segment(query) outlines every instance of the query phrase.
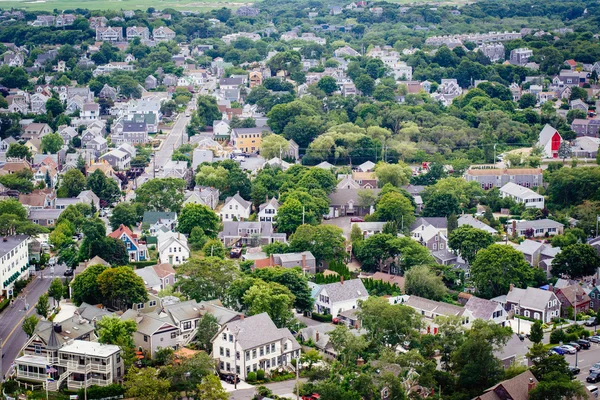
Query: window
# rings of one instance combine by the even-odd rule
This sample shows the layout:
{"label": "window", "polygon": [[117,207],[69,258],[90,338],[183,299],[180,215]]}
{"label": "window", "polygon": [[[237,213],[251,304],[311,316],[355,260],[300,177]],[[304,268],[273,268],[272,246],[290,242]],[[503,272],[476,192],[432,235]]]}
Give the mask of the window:
{"label": "window", "polygon": [[271,352],[273,352],[274,354],[275,350],[275,343],[272,343],[271,346]]}
{"label": "window", "polygon": [[224,341],[227,341],[227,335],[228,334],[224,333],[222,335]]}
{"label": "window", "polygon": [[240,360],[240,352],[236,352],[236,359],[239,360]]}
{"label": "window", "polygon": [[191,327],[191,321],[187,321],[183,323],[183,329],[186,330],[191,329],[192,325]]}
{"label": "window", "polygon": [[156,300],[151,300],[149,303],[149,307],[157,306],[156,305]]}
{"label": "window", "polygon": [[287,351],[288,344],[286,343],[284,343],[284,351]]}
{"label": "window", "polygon": [[221,346],[219,350],[220,352],[220,356],[224,356],[224,348],[222,347]]}
{"label": "window", "polygon": [[36,344],[34,347],[35,349],[35,354],[41,354],[41,346]]}
{"label": "window", "polygon": [[226,350],[226,357],[228,357],[229,359],[230,355],[230,350],[228,347]]}
{"label": "window", "polygon": [[144,307],[144,303],[139,303],[137,306],[138,309],[143,309]]}
{"label": "window", "polygon": [[530,311],[528,310],[524,310],[524,316],[526,317],[530,317]]}
{"label": "window", "polygon": [[266,348],[266,354],[270,354],[270,345],[267,345]]}
{"label": "window", "polygon": [[245,355],[245,359],[248,360],[250,359],[250,351],[246,351]]}
{"label": "window", "polygon": [[144,342],[148,342],[148,336],[146,335],[144,335]]}
{"label": "window", "polygon": [[177,333],[176,332],[172,332],[174,333],[171,333],[171,339],[175,339],[177,337]]}
{"label": "window", "polygon": [[229,342],[232,342],[233,344],[233,335],[231,334],[229,334]]}
{"label": "window", "polygon": [[251,370],[250,366],[247,366],[246,369],[246,374],[248,374],[252,371]]}
{"label": "window", "polygon": [[260,350],[260,356],[264,356],[264,347],[261,347]]}
{"label": "window", "polygon": [[224,370],[224,362],[221,361],[220,364],[220,370]]}
{"label": "window", "polygon": [[256,349],[253,349],[252,352],[252,357],[254,360],[257,356],[257,354]]}
{"label": "window", "polygon": [[256,372],[257,370],[257,364],[253,364],[252,369],[253,367],[253,372]]}

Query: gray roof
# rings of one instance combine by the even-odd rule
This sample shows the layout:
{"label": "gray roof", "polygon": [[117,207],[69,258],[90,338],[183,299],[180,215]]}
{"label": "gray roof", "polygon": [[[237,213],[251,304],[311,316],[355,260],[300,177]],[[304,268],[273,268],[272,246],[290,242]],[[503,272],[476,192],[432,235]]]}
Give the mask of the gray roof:
{"label": "gray roof", "polygon": [[319,292],[326,290],[327,294],[330,299],[331,303],[341,302],[356,299],[367,296],[368,298],[368,293],[361,279],[353,279],[342,282],[338,282],[322,285]]}
{"label": "gray roof", "polygon": [[422,225],[428,226],[431,225],[438,229],[447,229],[448,224],[447,223],[447,217],[420,217],[411,225],[410,229],[411,231]]}
{"label": "gray roof", "polygon": [[239,194],[239,192],[233,196],[227,197],[225,201],[225,205],[231,201],[232,200],[234,200],[238,202],[241,206],[245,208],[249,208],[251,206],[251,202],[244,200]]}
{"label": "gray roof", "polygon": [[498,231],[488,225],[477,219],[471,215],[462,215],[458,220],[458,227],[465,225],[470,226],[474,228],[480,229],[492,234],[496,234]]}
{"label": "gray roof", "polygon": [[275,258],[279,258],[282,263],[285,262],[296,262],[300,263],[302,260],[302,256],[304,255],[306,256],[306,260],[315,260],[315,258],[313,254],[309,251],[304,251],[306,252],[291,253],[277,254],[273,254],[274,259]]}
{"label": "gray roof", "polygon": [[[308,339],[312,339],[315,343],[316,347],[320,349],[324,349],[328,346],[329,342],[329,337],[328,333],[334,330],[335,326],[331,324],[325,323],[320,324],[311,326],[301,329],[299,333],[304,341],[308,341]],[[320,334],[317,341],[317,333]],[[333,349],[328,350],[332,351]]]}
{"label": "gray roof", "polygon": [[256,134],[264,132],[269,132],[272,130],[268,127],[256,127],[252,128],[236,128],[232,129],[239,135],[240,134]]}
{"label": "gray roof", "polygon": [[273,224],[270,222],[263,222],[241,221],[225,221],[223,224],[223,230],[219,233],[219,237],[230,236],[236,236],[239,229],[260,229],[261,235],[266,236],[273,234]]}
{"label": "gray roof", "polygon": [[275,209],[277,210],[280,206],[279,202],[273,197],[266,203],[264,203],[259,206],[259,211],[262,211],[267,205],[272,204]]}
{"label": "gray roof", "polygon": [[234,85],[239,86],[243,85],[243,79],[241,78],[222,78],[219,80],[219,84],[220,86],[227,85]]}
{"label": "gray roof", "polygon": [[62,209],[35,209],[30,211],[28,218],[30,220],[41,220],[52,219],[56,220],[61,215],[64,210]]}
{"label": "gray roof", "polygon": [[79,316],[84,319],[91,321],[95,319],[97,320],[101,319],[104,315],[113,315],[106,310],[90,304],[83,302],[76,311]]}
{"label": "gray roof", "polygon": [[494,313],[499,304],[493,301],[476,297],[477,296],[471,296],[465,305],[465,308],[471,312],[475,318],[486,320],[492,319]]}
{"label": "gray roof", "polygon": [[412,195],[416,195],[420,194],[424,191],[425,187],[426,186],[416,185],[409,185],[405,186],[402,186],[401,188],[406,190],[407,191]]}
{"label": "gray roof", "polygon": [[147,130],[146,123],[142,122],[124,121],[123,126],[123,132],[146,132]]}
{"label": "gray roof", "polygon": [[529,287],[526,289],[514,288],[507,294],[506,299],[507,302],[516,303],[520,302],[521,307],[541,310],[545,310],[547,303],[556,295],[552,292],[536,288]]}
{"label": "gray roof", "polygon": [[380,189],[337,189],[336,191],[328,195],[330,202],[331,206],[347,204],[351,199],[356,205],[359,200],[358,193],[365,190],[370,191],[376,196],[380,191]]}
{"label": "gray roof", "polygon": [[8,253],[22,243],[27,241],[28,237],[27,235],[13,235],[5,237],[6,241],[0,241],[0,258]]}
{"label": "gray roof", "polygon": [[129,309],[121,316],[121,320],[132,320],[136,322],[137,327],[137,331],[143,334],[150,336],[157,332],[158,330],[166,324],[169,324],[174,328],[178,327],[167,319],[160,318],[156,315],[151,313],[140,313],[139,315],[137,310]]}
{"label": "gray roof", "polygon": [[405,303],[405,305],[421,310],[425,310],[431,312],[435,314],[449,316],[460,316],[465,312],[465,308],[447,303],[439,302],[431,300],[417,296],[411,295]]}
{"label": "gray roof", "polygon": [[142,268],[134,270],[135,274],[142,278],[146,287],[153,287],[162,285],[160,279],[152,267],[148,267],[146,268]]}
{"label": "gray roof", "polygon": [[520,244],[520,245],[516,247],[516,249],[524,254],[531,255],[540,250],[544,245],[544,244],[533,240],[527,239]]}
{"label": "gray roof", "polygon": [[556,221],[548,219],[539,219],[541,220],[524,221],[520,221],[516,223],[517,230],[530,229],[541,229],[556,228],[560,228],[564,227],[564,225]]}
{"label": "gray roof", "polygon": [[143,215],[143,223],[147,223],[152,225],[161,220],[175,220],[177,217],[177,213],[173,212],[167,212],[149,211],[145,211]]}
{"label": "gray roof", "polygon": [[230,332],[239,332],[237,341],[243,349],[250,349],[268,343],[287,338],[291,339],[293,343],[293,348],[299,348],[298,344],[287,328],[277,328],[267,313],[263,313],[230,322],[226,325]]}

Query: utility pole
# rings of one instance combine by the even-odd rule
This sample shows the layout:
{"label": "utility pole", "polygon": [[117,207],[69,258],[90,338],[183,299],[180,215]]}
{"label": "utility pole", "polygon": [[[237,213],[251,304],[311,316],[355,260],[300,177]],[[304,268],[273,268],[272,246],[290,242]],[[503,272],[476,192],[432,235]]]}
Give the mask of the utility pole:
{"label": "utility pole", "polygon": [[234,359],[234,389],[237,389],[237,382],[238,378],[237,367],[237,339],[240,329],[241,328],[237,327],[235,332],[234,333],[234,347],[233,351]]}
{"label": "utility pole", "polygon": [[2,361],[3,359],[3,338],[0,337],[0,384],[3,384],[4,380],[3,365]]}
{"label": "utility pole", "polygon": [[495,143],[493,147],[494,149],[494,157],[493,161],[494,163],[494,169],[496,166],[496,148],[497,144]]}
{"label": "utility pole", "polygon": [[302,219],[302,225],[306,224],[305,223],[305,206],[303,206]]}
{"label": "utility pole", "polygon": [[296,358],[296,400],[299,400],[299,377],[300,361],[300,357],[299,354]]}

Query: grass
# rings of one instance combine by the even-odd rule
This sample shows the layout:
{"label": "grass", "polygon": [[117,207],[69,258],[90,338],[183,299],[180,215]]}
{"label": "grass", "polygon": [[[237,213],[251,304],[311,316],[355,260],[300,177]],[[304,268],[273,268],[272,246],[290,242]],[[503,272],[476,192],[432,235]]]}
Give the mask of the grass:
{"label": "grass", "polygon": [[214,0],[159,0],[155,1],[149,0],[108,0],[104,1],[94,0],[79,0],[74,2],[63,0],[0,0],[0,8],[4,9],[15,8],[19,8],[34,11],[53,11],[54,9],[61,10],[79,8],[85,8],[93,10],[145,10],[153,6],[156,10],[172,8],[178,11],[205,11],[211,9],[224,7],[235,8],[252,4],[251,2]]}

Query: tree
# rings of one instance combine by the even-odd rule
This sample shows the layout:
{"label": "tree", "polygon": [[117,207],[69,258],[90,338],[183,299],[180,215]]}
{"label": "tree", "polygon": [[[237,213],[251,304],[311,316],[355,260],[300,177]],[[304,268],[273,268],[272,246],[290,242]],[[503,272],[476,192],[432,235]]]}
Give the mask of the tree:
{"label": "tree", "polygon": [[375,80],[368,75],[362,74],[354,80],[355,85],[358,90],[365,96],[370,96],[373,92],[375,85]]}
{"label": "tree", "polygon": [[197,387],[197,398],[205,400],[225,400],[229,399],[229,395],[222,386],[220,379],[215,375],[208,375],[203,378],[201,383]]}
{"label": "tree", "polygon": [[35,332],[35,330],[39,321],[37,317],[35,315],[31,315],[29,316],[23,320],[22,327],[23,330],[26,334],[28,338],[32,337]]}
{"label": "tree", "polygon": [[55,154],[64,146],[64,142],[61,136],[57,133],[51,133],[42,137],[41,146],[44,153],[49,154]]}
{"label": "tree", "polygon": [[308,280],[301,268],[298,266],[293,268],[274,267],[254,270],[251,276],[260,279],[265,282],[276,282],[288,288],[295,297],[294,306],[298,311],[310,311],[313,307],[313,300],[311,296],[311,290],[308,284]]}
{"label": "tree", "polygon": [[[50,112],[52,116],[57,117],[64,112],[64,107],[62,103],[59,99],[53,97],[49,99],[48,99],[45,105],[46,109],[49,114]],[[42,142],[43,144],[43,140],[42,138]],[[53,153],[55,152],[50,152]]]}
{"label": "tree", "polygon": [[336,81],[334,77],[328,76],[324,76],[319,80],[317,84],[318,88],[322,90],[328,95],[330,95],[337,90],[338,90],[338,86]]}
{"label": "tree", "polygon": [[410,178],[412,175],[412,171],[410,167],[401,162],[397,164],[390,164],[383,162],[379,162],[375,168],[375,175],[379,181],[379,185],[382,186],[388,183],[396,187],[406,186],[409,182]]}
{"label": "tree", "polygon": [[341,229],[332,225],[307,225],[306,224],[298,227],[293,235],[290,236],[290,251],[297,252],[310,251],[315,258],[317,263],[337,261],[341,260],[346,256],[345,245],[345,238]]}
{"label": "tree", "polygon": [[564,160],[562,161],[564,162],[566,158],[570,158],[572,154],[572,151],[569,143],[568,142],[563,140],[560,144],[558,151],[558,157]]}
{"label": "tree", "polygon": [[479,250],[471,266],[471,276],[478,293],[485,298],[490,298],[505,294],[508,292],[511,283],[518,287],[524,287],[532,279],[533,275],[531,268],[524,258],[522,253],[512,247],[504,245],[493,244],[487,248]]}
{"label": "tree", "polygon": [[64,294],[64,290],[65,290],[64,286],[60,278],[57,278],[53,279],[48,290],[48,295],[53,298],[54,302],[55,302],[55,306],[58,306]]}
{"label": "tree", "polygon": [[195,227],[201,227],[205,235],[211,238],[216,238],[220,227],[220,219],[215,212],[205,205],[199,204],[186,204],[181,210],[178,216],[178,223],[177,228],[179,232],[189,235]]}
{"label": "tree", "polygon": [[260,282],[249,288],[245,293],[243,297],[243,302],[247,307],[249,315],[256,315],[266,312],[278,328],[283,328],[290,322],[293,317],[291,309],[295,300],[295,297],[288,288],[275,282],[266,282]]}
{"label": "tree", "polygon": [[425,207],[423,211],[423,215],[427,217],[447,217],[452,214],[456,214],[460,212],[459,202],[457,197],[450,193],[435,193],[429,197],[425,203]]}
{"label": "tree", "polygon": [[425,265],[416,266],[407,271],[405,275],[405,290],[407,295],[414,295],[437,301],[442,299],[447,294],[447,290],[443,282],[441,277],[436,275],[429,267]]}
{"label": "tree", "polygon": [[114,180],[107,177],[104,174],[99,168],[92,173],[88,175],[87,180],[87,188],[96,194],[99,198],[104,204],[111,204],[119,199],[120,195],[120,191],[117,184]]}
{"label": "tree", "polygon": [[202,249],[208,239],[203,230],[200,226],[195,226],[192,230],[188,238],[188,242],[190,245],[191,249],[196,251]]}
{"label": "tree", "polygon": [[265,160],[269,160],[275,158],[283,158],[283,154],[287,152],[289,148],[289,142],[282,136],[275,134],[270,134],[262,138],[260,151],[261,155]]}
{"label": "tree", "polygon": [[159,371],[153,368],[145,368],[141,369],[135,368],[131,368],[128,373],[124,385],[126,389],[126,396],[132,398],[143,400],[171,400],[173,397],[169,392],[171,385],[169,380],[159,376]]}
{"label": "tree", "polygon": [[[356,360],[367,347],[368,343],[362,335],[354,335],[345,324],[337,325],[334,330],[329,332],[330,341],[333,348],[340,357],[343,365],[345,368],[349,362],[355,362]],[[323,396],[323,398],[333,398],[331,397],[327,397]],[[321,392],[319,393],[322,395],[325,393]]]}
{"label": "tree", "polygon": [[218,331],[219,327],[218,321],[214,315],[207,313],[199,320],[196,336],[196,340],[200,348],[210,354],[212,351],[212,345],[211,340]]}
{"label": "tree", "polygon": [[7,214],[15,216],[18,220],[25,220],[28,214],[27,211],[19,201],[15,199],[8,199],[0,201],[0,215],[4,215]]}
{"label": "tree", "polygon": [[119,203],[113,210],[112,214],[109,218],[110,224],[113,231],[119,228],[121,224],[126,226],[130,228],[136,225],[138,221],[138,216],[137,209],[135,205],[131,203]]}
{"label": "tree", "polygon": [[553,275],[558,276],[564,275],[576,280],[585,276],[593,275],[600,264],[600,258],[597,252],[591,245],[582,243],[576,243],[561,249],[561,252],[552,260],[552,267]]}
{"label": "tree", "polygon": [[530,335],[529,339],[534,343],[541,343],[543,339],[544,333],[542,327],[542,322],[538,320],[537,319],[532,326],[530,331]]}
{"label": "tree", "polygon": [[393,192],[389,192],[381,197],[377,203],[375,217],[380,221],[393,221],[398,223],[402,227],[407,228],[415,221],[414,212],[414,206],[408,198],[399,193]]}
{"label": "tree", "polygon": [[49,297],[47,293],[43,293],[39,298],[37,303],[35,307],[37,314],[46,319],[48,318],[50,305],[49,304]]}
{"label": "tree", "polygon": [[521,97],[519,101],[519,108],[523,109],[530,108],[534,108],[537,103],[537,99],[535,95],[530,93],[524,93]]}
{"label": "tree", "polygon": [[464,225],[450,232],[448,243],[449,247],[458,252],[461,257],[470,265],[472,264],[478,251],[486,248],[495,242],[493,236],[489,233],[480,229],[475,228],[468,225]]}
{"label": "tree", "polygon": [[87,267],[82,273],[77,275],[71,283],[72,299],[75,305],[79,306],[84,302],[91,304],[97,304],[101,302],[102,296],[100,292],[97,280],[98,276],[108,268],[108,267],[98,264]]}
{"label": "tree", "polygon": [[534,400],[551,400],[574,399],[584,399],[588,398],[588,393],[585,389],[584,385],[579,381],[570,379],[569,375],[562,375],[558,373],[552,373],[548,375],[548,379],[540,382],[529,392],[529,399]]}
{"label": "tree", "polygon": [[199,302],[218,298],[225,299],[227,291],[230,286],[239,276],[239,271],[235,264],[230,260],[226,260],[215,257],[207,257],[203,259],[192,258],[178,268],[177,280],[177,287],[179,287],[182,293]]}
{"label": "tree", "polygon": [[200,123],[200,129],[204,129],[204,127],[208,125],[213,123],[213,121],[220,120],[222,116],[221,112],[219,111],[215,97],[207,95],[199,95],[197,102],[197,115],[199,119]]}
{"label": "tree", "polygon": [[136,190],[136,202],[142,204],[145,210],[158,211],[164,211],[179,212],[184,199],[184,194],[186,186],[185,180],[176,178],[160,178],[158,179],[152,179],[146,182]]}
{"label": "tree", "polygon": [[102,303],[105,305],[125,309],[129,308],[134,304],[148,302],[148,294],[145,287],[144,280],[139,276],[134,273],[132,269],[126,266],[107,269],[100,274],[97,279],[99,289],[102,296]]}
{"label": "tree", "polygon": [[221,241],[216,239],[212,239],[205,242],[202,251],[206,257],[214,257],[222,259],[226,258],[225,257],[225,249]]}
{"label": "tree", "polygon": [[76,197],[85,189],[86,185],[86,179],[82,172],[78,169],[69,169],[61,178],[61,183],[57,193],[58,193],[59,197],[67,198],[71,198]]}
{"label": "tree", "polygon": [[302,204],[297,198],[290,197],[279,207],[276,219],[278,232],[281,232],[290,234],[294,233],[299,226],[301,226],[305,217],[305,209]]}
{"label": "tree", "polygon": [[132,335],[136,332],[137,328],[136,322],[130,319],[126,320],[122,320],[117,316],[104,315],[97,323],[96,327],[98,334],[98,341],[103,344],[112,344],[121,346],[125,344],[129,344],[133,345]]}
{"label": "tree", "polygon": [[26,159],[30,160],[33,157],[28,147],[22,144],[16,143],[11,143],[8,150],[7,151],[6,157],[9,158],[13,158]]}

